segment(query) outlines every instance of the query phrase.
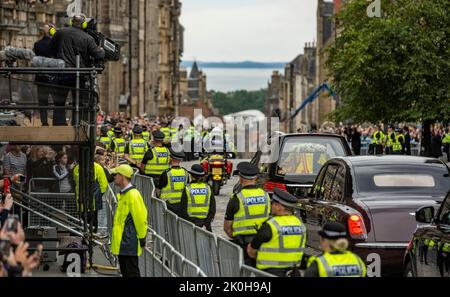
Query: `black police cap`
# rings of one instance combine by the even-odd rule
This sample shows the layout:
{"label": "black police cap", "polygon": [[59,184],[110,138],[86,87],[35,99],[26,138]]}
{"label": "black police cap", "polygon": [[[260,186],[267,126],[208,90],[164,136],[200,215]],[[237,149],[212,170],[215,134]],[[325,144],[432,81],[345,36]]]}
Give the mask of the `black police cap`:
{"label": "black police cap", "polygon": [[202,177],[206,175],[204,168],[199,164],[194,164],[188,172],[192,175],[196,177]]}
{"label": "black police cap", "polygon": [[242,178],[250,180],[257,178],[258,176],[259,171],[257,166],[248,162],[241,162],[237,167],[239,174]]}
{"label": "black police cap", "polygon": [[322,230],[319,231],[319,235],[324,238],[331,239],[335,239],[344,238],[347,236],[347,232],[345,227],[343,224],[336,222],[328,222],[323,226]]}
{"label": "black police cap", "polygon": [[172,145],[169,149],[171,158],[178,160],[183,160],[185,158],[185,154],[182,149],[181,145]]}
{"label": "black police cap", "polygon": [[123,132],[121,128],[117,127],[114,128],[114,133],[118,134],[122,134]]}
{"label": "black police cap", "polygon": [[108,128],[106,126],[102,126],[100,130],[101,134],[107,134],[108,132]]}
{"label": "black police cap", "polygon": [[278,188],[275,188],[271,199],[285,206],[290,207],[294,207],[298,201],[296,197],[289,193]]}
{"label": "black police cap", "polygon": [[141,134],[143,131],[142,132],[142,127],[138,125],[133,128],[133,133],[137,134]]}
{"label": "black police cap", "polygon": [[165,134],[159,130],[155,131],[152,134],[154,139],[158,141],[160,141],[164,140],[165,136]]}

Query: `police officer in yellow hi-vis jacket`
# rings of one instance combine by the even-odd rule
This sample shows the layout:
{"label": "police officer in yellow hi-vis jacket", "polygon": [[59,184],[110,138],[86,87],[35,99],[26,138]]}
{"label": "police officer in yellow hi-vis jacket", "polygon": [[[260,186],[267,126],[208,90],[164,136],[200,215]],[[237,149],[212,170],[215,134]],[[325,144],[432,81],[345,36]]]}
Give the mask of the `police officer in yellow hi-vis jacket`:
{"label": "police officer in yellow hi-vis jacket", "polygon": [[146,152],[148,151],[149,147],[147,141],[143,140],[142,133],[143,131],[141,126],[138,125],[133,128],[133,139],[128,142],[130,143],[126,146],[125,153],[125,158],[129,163],[133,167],[139,168],[142,161]]}
{"label": "police officer in yellow hi-vis jacket", "polygon": [[297,202],[297,198],[291,194],[280,189],[276,188],[272,197],[271,204],[272,217],[263,224],[247,248],[247,252],[249,256],[256,259],[256,267],[259,269],[280,277],[286,277],[288,273],[293,271],[297,272],[297,276],[300,276],[298,270],[301,267],[306,243],[306,229],[300,219],[294,215],[294,208]]}
{"label": "police officer in yellow hi-vis jacket", "polygon": [[349,243],[347,239],[347,232],[345,227],[343,224],[336,222],[330,222],[325,224],[323,228],[319,233],[321,238],[320,242],[320,246],[324,253],[318,257],[311,257],[308,262],[308,267],[305,273],[304,277],[366,277],[366,266],[359,256],[347,250],[349,246]]}
{"label": "police officer in yellow hi-vis jacket", "polygon": [[[103,209],[103,195],[106,191],[108,184],[105,172],[101,165],[95,162],[94,165],[94,169],[93,198],[93,207],[92,212],[88,211],[87,215],[87,219],[88,223],[92,223],[93,230],[96,234],[98,230],[98,211]],[[77,203],[77,208],[80,213],[84,210],[83,197],[79,197],[79,165],[77,164],[74,168],[73,174],[75,182],[76,187],[75,188]]]}
{"label": "police officer in yellow hi-vis jacket", "polygon": [[255,261],[249,257],[246,251],[246,247],[253,239],[261,225],[269,218],[270,212],[270,197],[265,191],[256,185],[259,171],[257,166],[248,162],[242,162],[237,167],[237,172],[239,172],[240,182],[242,189],[237,193],[233,194],[227,206],[224,224],[224,231],[232,240],[235,243],[242,247],[244,252],[244,258],[247,265],[255,266]]}
{"label": "police officer in yellow hi-vis jacket", "polygon": [[145,248],[148,222],[147,219],[147,210],[142,197],[138,190],[132,185],[130,181],[133,174],[133,169],[128,165],[121,165],[110,172],[114,175],[114,183],[120,188],[120,192],[117,196],[118,202],[114,218],[112,230],[111,253],[118,256],[121,273],[123,277],[140,277],[138,258],[142,253],[142,249]]}
{"label": "police officer in yellow hi-vis jacket", "polygon": [[191,222],[201,228],[205,227],[207,230],[212,232],[211,224],[216,214],[216,203],[214,195],[209,184],[207,184],[204,180],[206,173],[201,165],[195,163],[189,171],[191,177],[191,181],[185,188],[182,194],[180,207],[181,217]]}
{"label": "police officer in yellow hi-vis jacket", "polygon": [[[181,148],[177,151],[176,147],[172,147],[168,150],[170,151],[170,156],[171,168],[163,172],[160,177],[159,181],[159,185],[157,185],[157,192],[160,199],[166,202],[168,209],[173,212],[179,216],[181,216],[180,209],[181,198],[184,190],[189,181],[189,176],[188,171],[184,168],[180,166],[181,161],[184,159],[185,155]],[[178,148],[181,146],[177,146]]]}
{"label": "police officer in yellow hi-vis jacket", "polygon": [[153,146],[145,153],[144,157],[140,166],[142,172],[147,176],[152,177],[155,185],[159,185],[159,179],[161,175],[164,171],[168,170],[170,166],[170,153],[167,147],[163,146],[164,134],[160,130],[152,132],[153,140]]}

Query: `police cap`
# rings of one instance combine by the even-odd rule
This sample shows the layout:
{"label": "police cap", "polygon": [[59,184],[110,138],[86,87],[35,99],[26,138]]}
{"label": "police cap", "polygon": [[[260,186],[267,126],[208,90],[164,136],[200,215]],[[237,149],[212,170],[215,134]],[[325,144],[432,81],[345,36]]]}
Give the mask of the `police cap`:
{"label": "police cap", "polygon": [[257,166],[248,162],[241,162],[237,167],[237,171],[238,171],[240,176],[245,179],[250,180],[256,179],[258,176],[259,171]]}
{"label": "police cap", "polygon": [[103,134],[103,135],[108,133],[108,128],[106,126],[102,126],[100,130],[101,134]]}
{"label": "police cap", "polygon": [[121,128],[119,127],[115,127],[114,129],[114,133],[117,134],[122,134],[123,132]]}
{"label": "police cap", "polygon": [[188,172],[192,175],[196,177],[204,177],[206,174],[204,168],[199,164],[194,164]]}
{"label": "police cap", "polygon": [[164,133],[159,130],[155,131],[152,133],[153,137],[156,141],[160,141],[164,140],[165,136]]}
{"label": "police cap", "polygon": [[344,238],[347,236],[347,232],[345,227],[343,224],[336,222],[328,222],[323,226],[322,230],[319,231],[319,235],[324,238],[335,240],[334,239]]}
{"label": "police cap", "polygon": [[143,130],[141,126],[140,125],[136,125],[133,129],[133,133],[138,134],[142,134]]}
{"label": "police cap", "polygon": [[298,201],[296,197],[289,193],[282,190],[278,188],[275,188],[272,196],[272,200],[277,202],[287,207],[295,207],[297,202]]}

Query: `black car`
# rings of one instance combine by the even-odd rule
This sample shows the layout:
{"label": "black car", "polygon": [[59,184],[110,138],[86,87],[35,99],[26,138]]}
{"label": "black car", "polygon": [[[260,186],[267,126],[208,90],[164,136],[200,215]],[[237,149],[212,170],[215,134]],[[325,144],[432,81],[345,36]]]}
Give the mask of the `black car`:
{"label": "black car", "polygon": [[450,277],[450,192],[436,213],[434,206],[427,206],[420,209],[416,212],[416,219],[419,224],[425,224],[418,227],[411,240],[408,246],[404,262],[404,275],[407,277]]}
{"label": "black car", "polygon": [[352,251],[360,256],[368,264],[368,276],[401,276],[403,272],[403,258],[409,241],[417,226],[414,216],[417,209],[424,206],[433,205],[437,208],[443,200],[450,186],[449,169],[444,163],[437,159],[403,156],[367,156],[363,157],[343,157],[330,160],[321,170],[310,193],[304,198],[299,200],[297,215],[301,218],[307,229],[308,240],[307,244],[314,252],[318,252],[320,248],[320,240],[318,232],[325,223],[332,221],[340,222],[348,228],[348,237]]}
{"label": "black car", "polygon": [[[352,155],[351,149],[344,137],[332,134],[309,134],[283,134],[270,138],[270,152],[264,153],[260,151],[256,153],[251,161],[252,164],[256,164],[260,169],[260,174],[258,182],[269,194],[273,193],[274,188],[280,188],[298,196],[306,189],[310,188],[313,184],[320,169],[328,160],[332,158]],[[239,183],[234,188],[235,193],[239,190]]]}

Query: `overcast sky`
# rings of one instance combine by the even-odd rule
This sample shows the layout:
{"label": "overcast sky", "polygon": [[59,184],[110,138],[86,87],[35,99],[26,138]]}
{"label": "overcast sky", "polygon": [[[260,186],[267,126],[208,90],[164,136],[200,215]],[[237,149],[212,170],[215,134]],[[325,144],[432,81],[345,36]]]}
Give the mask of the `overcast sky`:
{"label": "overcast sky", "polygon": [[316,18],[317,0],[182,0],[182,12],[181,21],[185,29],[185,37],[184,60],[191,60],[195,58],[202,61],[241,61],[246,60],[283,62],[292,60],[297,54],[301,53],[305,42],[310,42],[316,39]]}

